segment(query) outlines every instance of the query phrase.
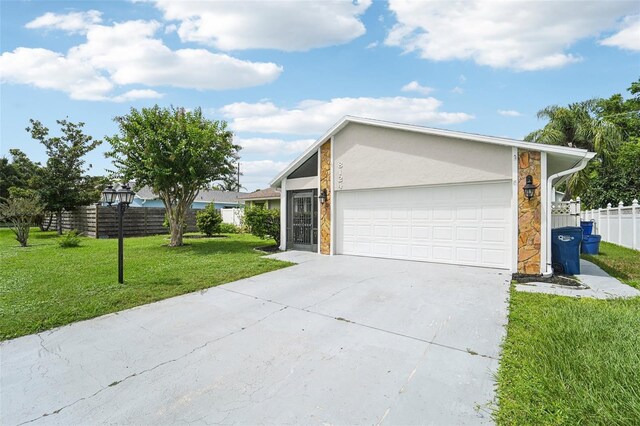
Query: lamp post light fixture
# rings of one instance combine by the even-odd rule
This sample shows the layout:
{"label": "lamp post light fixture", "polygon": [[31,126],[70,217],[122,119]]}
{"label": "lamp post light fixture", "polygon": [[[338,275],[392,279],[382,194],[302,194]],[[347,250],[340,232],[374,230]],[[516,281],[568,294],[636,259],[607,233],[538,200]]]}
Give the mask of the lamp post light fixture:
{"label": "lamp post light fixture", "polygon": [[531,200],[535,194],[535,191],[537,187],[533,183],[533,179],[531,175],[527,175],[526,178],[526,183],[524,187],[523,186],[524,195],[526,196],[528,200]]}
{"label": "lamp post light fixture", "polygon": [[114,206],[116,210],[118,219],[118,282],[122,285],[124,281],[123,276],[123,240],[124,236],[123,227],[123,217],[126,210],[132,201],[135,195],[128,184],[122,184],[118,190],[115,190],[112,185],[108,185],[102,192],[102,199],[103,203],[110,207]]}

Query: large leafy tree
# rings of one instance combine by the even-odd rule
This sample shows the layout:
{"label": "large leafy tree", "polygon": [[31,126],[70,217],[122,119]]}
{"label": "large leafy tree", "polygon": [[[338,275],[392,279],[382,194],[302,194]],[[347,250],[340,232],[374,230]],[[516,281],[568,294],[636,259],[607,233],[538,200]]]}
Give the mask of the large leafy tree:
{"label": "large leafy tree", "polygon": [[596,163],[591,178],[590,184],[586,190],[581,196],[583,204],[588,208],[601,208],[610,203],[615,206],[620,200],[628,204],[635,199],[640,199],[640,140],[632,141],[622,144],[619,150],[613,154],[605,170],[605,165],[601,163]]}
{"label": "large leafy tree", "polygon": [[138,187],[148,185],[163,201],[166,211],[171,233],[170,246],[181,246],[183,242],[183,227],[187,210],[193,202],[199,190],[207,188],[212,181],[227,181],[231,179],[235,171],[234,163],[237,162],[239,146],[233,144],[233,134],[228,130],[226,121],[214,121],[205,118],[200,108],[190,111],[180,108],[162,108],[157,105],[151,108],[144,108],[139,111],[132,108],[128,115],[116,117],[119,128],[119,134],[107,139],[113,149],[105,155],[112,158],[121,178],[125,180],[135,180]]}
{"label": "large leafy tree", "polygon": [[[602,118],[597,114],[598,100],[590,100],[571,104],[565,107],[555,105],[544,108],[538,112],[538,118],[549,120],[544,127],[529,134],[525,140],[534,142],[585,149],[598,153],[595,162],[606,163],[622,141],[622,133],[619,127],[606,118]],[[591,174],[594,166],[590,166],[575,174],[569,178],[565,192],[566,199],[578,196],[588,187]]]}
{"label": "large leafy tree", "polygon": [[640,79],[632,84],[627,90],[632,96],[626,99],[620,94],[615,94],[607,99],[601,99],[596,102],[596,113],[599,118],[610,122],[619,128],[625,141],[631,141],[640,139]]}
{"label": "large leafy tree", "polygon": [[84,122],[74,123],[64,120],[57,120],[57,124],[61,127],[61,136],[49,136],[49,130],[40,121],[31,119],[31,126],[26,129],[31,135],[33,139],[37,140],[45,147],[48,158],[46,165],[38,175],[37,190],[46,211],[54,213],[57,218],[57,226],[58,234],[62,234],[62,211],[71,210],[94,201],[90,178],[84,174],[87,170],[84,165],[83,157],[98,146],[101,142],[83,133]]}
{"label": "large leafy tree", "polygon": [[11,163],[8,158],[0,158],[0,199],[7,199],[11,188],[34,189],[35,182],[41,170],[40,164],[32,161],[20,149],[10,149]]}

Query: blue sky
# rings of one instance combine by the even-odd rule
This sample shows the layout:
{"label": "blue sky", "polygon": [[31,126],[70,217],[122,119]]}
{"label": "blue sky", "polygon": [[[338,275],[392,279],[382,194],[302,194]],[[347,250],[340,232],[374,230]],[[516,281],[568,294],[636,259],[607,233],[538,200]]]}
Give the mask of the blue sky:
{"label": "blue sky", "polygon": [[[118,131],[112,118],[131,109],[154,105],[201,107],[209,118],[228,120],[241,146],[242,184],[249,190],[266,187],[271,178],[343,115],[348,114],[519,139],[544,124],[534,116],[541,107],[622,93],[640,74],[640,3],[632,1],[409,2],[275,1],[253,2],[99,1],[1,1],[1,87],[0,155],[6,156],[11,148],[20,148],[36,161],[46,161],[43,148],[25,132],[29,118],[39,119],[55,133],[57,119],[86,122],[85,131],[99,140]],[[105,144],[87,158],[93,166],[90,174],[102,174],[111,164],[102,154],[109,147]]]}

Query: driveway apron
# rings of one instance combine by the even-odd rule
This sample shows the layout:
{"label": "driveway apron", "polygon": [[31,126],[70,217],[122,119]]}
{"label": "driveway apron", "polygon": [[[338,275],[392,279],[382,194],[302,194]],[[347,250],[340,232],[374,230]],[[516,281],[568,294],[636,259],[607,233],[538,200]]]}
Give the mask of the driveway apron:
{"label": "driveway apron", "polygon": [[295,266],[33,335],[4,342],[0,345],[0,424],[180,424],[476,424],[491,423],[491,410],[494,405],[494,379],[501,343],[505,330],[510,276],[509,271],[428,263],[342,256],[323,256],[295,252],[278,255],[301,263]]}

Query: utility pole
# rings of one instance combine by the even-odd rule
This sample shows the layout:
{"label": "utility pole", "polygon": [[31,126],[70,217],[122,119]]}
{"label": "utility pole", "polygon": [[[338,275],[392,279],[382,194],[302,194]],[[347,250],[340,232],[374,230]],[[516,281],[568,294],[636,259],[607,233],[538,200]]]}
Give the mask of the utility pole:
{"label": "utility pole", "polygon": [[240,164],[238,161],[237,166],[237,181],[236,192],[240,192]]}

